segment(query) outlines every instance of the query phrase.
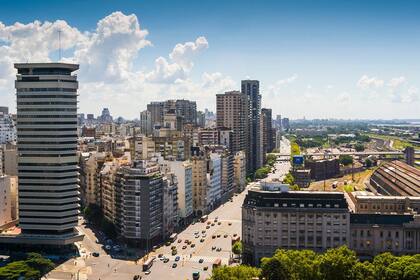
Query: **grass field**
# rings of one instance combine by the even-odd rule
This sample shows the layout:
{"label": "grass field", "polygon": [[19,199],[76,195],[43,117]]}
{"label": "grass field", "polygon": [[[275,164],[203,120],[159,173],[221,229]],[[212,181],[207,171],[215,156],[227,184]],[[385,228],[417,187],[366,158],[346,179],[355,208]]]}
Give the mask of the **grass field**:
{"label": "grass field", "polygon": [[[346,191],[346,192],[358,190],[364,190],[365,188],[364,182],[369,179],[371,175],[374,171],[374,169],[368,169],[364,171],[354,174],[354,181],[352,181],[352,175],[350,174],[338,178],[334,178],[326,180],[325,185],[325,190],[330,191],[334,190],[339,191]],[[317,181],[311,183],[309,189],[312,190],[324,190],[324,181]],[[332,186],[335,181],[337,181],[338,185],[336,189],[333,189]],[[344,185],[344,181],[346,181],[348,185]]]}

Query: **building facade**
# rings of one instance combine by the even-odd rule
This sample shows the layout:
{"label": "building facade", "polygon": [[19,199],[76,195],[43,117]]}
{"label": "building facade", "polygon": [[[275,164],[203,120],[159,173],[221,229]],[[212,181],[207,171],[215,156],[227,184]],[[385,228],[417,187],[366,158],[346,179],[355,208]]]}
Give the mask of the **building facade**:
{"label": "building facade", "polygon": [[261,140],[261,127],[260,129],[261,121],[260,122],[261,114],[261,96],[259,92],[259,81],[255,80],[242,80],[241,83],[241,92],[248,97],[248,123],[247,125],[249,129],[248,138],[248,146],[247,163],[248,161],[247,169],[252,172],[261,167],[263,162],[263,152]]}
{"label": "building facade", "polygon": [[[80,205],[78,178],[77,137],[77,94],[78,84],[76,75],[71,74],[79,68],[79,65],[60,63],[23,63],[14,65],[18,73],[15,85],[17,93],[17,113],[19,197],[19,226],[24,234],[38,234],[43,236],[34,241],[39,243],[48,242],[63,244],[75,241],[80,236],[75,229],[77,225]],[[49,240],[50,236],[53,241]]]}
{"label": "building facade", "polygon": [[246,95],[238,91],[231,91],[224,94],[216,94],[217,118],[217,128],[222,129],[228,128],[231,132],[230,137],[230,150],[232,154],[234,154],[239,151],[244,151],[249,155],[248,136],[248,99]]}
{"label": "building facade", "polygon": [[147,250],[162,239],[163,223],[163,181],[157,164],[149,161],[135,161],[131,167],[122,166],[117,173],[115,188],[116,188],[116,228],[122,238],[129,243],[146,249]]}
{"label": "building facade", "polygon": [[344,193],[338,192],[319,192],[297,191],[284,192],[278,191],[266,191],[258,189],[249,191],[244,201],[242,209],[242,234],[244,250],[243,256],[245,263],[258,264],[261,258],[272,256],[277,248],[290,249],[310,249],[318,252],[348,244],[350,235],[350,214]]}

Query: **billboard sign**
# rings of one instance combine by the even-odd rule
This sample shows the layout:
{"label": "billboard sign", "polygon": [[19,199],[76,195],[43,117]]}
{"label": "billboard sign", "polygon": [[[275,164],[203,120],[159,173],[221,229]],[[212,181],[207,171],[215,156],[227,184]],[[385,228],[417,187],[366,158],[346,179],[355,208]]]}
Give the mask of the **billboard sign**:
{"label": "billboard sign", "polygon": [[303,165],[304,161],[304,157],[301,155],[296,155],[294,156],[293,157],[293,165]]}

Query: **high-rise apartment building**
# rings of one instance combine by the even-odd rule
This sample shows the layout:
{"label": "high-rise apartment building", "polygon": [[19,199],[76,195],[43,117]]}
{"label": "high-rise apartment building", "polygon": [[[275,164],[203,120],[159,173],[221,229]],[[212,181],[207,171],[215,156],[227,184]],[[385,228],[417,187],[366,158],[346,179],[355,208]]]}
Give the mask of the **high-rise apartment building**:
{"label": "high-rise apartment building", "polygon": [[129,243],[144,248],[149,249],[157,242],[161,240],[163,228],[163,182],[159,167],[156,163],[148,161],[135,161],[131,167],[125,166],[121,167],[117,173],[115,186],[116,190],[116,228],[122,238]]}
{"label": "high-rise apartment building", "polygon": [[157,125],[161,125],[163,124],[164,108],[164,102],[157,102],[155,101],[148,104],[147,105],[147,112],[148,110],[151,114],[152,125],[154,126]]}
{"label": "high-rise apartment building", "polygon": [[262,148],[260,135],[261,131],[260,129],[261,107],[261,96],[259,92],[259,80],[242,80],[241,83],[241,92],[248,97],[248,126],[249,130],[248,137],[248,149],[247,160],[248,164],[247,168],[250,173],[262,166],[263,156],[263,152]]}
{"label": "high-rise apartment building", "polygon": [[217,127],[220,129],[229,128],[231,131],[230,138],[230,152],[233,154],[239,151],[248,151],[248,100],[246,95],[238,91],[231,91],[224,94],[216,94],[217,118]]}
{"label": "high-rise apartment building", "polygon": [[271,152],[274,148],[273,144],[274,142],[273,138],[272,115],[272,109],[265,108],[261,108],[261,126],[262,140],[263,156],[265,159],[265,154]]}
{"label": "high-rise apartment building", "polygon": [[145,110],[140,113],[140,131],[142,135],[148,136],[152,134],[153,130],[152,115],[150,111]]}
{"label": "high-rise apartment building", "polygon": [[79,240],[84,237],[79,235],[75,229],[77,225],[80,205],[78,178],[77,135],[77,91],[78,87],[77,76],[71,74],[79,68],[77,64],[56,63],[23,63],[14,65],[18,72],[15,85],[17,93],[18,164],[19,214],[19,226],[22,231],[22,237],[30,235],[26,241],[31,243],[66,244]]}

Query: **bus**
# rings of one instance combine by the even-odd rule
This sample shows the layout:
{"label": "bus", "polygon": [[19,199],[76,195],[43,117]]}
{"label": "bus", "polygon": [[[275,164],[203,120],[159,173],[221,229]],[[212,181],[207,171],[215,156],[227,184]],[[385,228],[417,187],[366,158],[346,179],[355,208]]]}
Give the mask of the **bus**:
{"label": "bus", "polygon": [[200,220],[202,223],[206,222],[208,219],[208,215],[205,215],[201,217]]}
{"label": "bus", "polygon": [[214,269],[218,267],[221,266],[221,260],[222,259],[218,258],[213,262],[212,268],[213,266],[213,270]]}
{"label": "bus", "polygon": [[155,259],[155,257],[152,257],[150,258],[146,261],[143,263],[143,271],[148,271],[152,266]]}
{"label": "bus", "polygon": [[198,280],[200,277],[200,273],[197,271],[196,271],[192,273],[192,279],[194,280]]}
{"label": "bus", "polygon": [[170,242],[174,242],[177,238],[177,233],[173,233],[170,237],[170,239],[169,237]]}

